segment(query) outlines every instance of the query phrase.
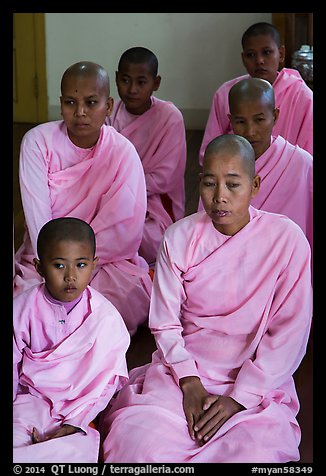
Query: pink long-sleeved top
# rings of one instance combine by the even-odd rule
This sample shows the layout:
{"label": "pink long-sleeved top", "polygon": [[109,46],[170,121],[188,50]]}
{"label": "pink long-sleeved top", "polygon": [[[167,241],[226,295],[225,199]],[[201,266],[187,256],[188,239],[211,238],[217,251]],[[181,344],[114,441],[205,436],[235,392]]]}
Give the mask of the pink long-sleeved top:
{"label": "pink long-sleeved top", "polygon": [[[234,236],[226,236],[217,231],[205,212],[198,212],[170,226],[165,233],[161,246],[154,279],[149,321],[158,349],[153,355],[151,364],[131,370],[129,382],[122,390],[110,411],[106,412],[103,422],[105,440],[103,445],[105,461],[114,462],[214,462],[278,462],[295,461],[299,459],[300,430],[296,418],[299,404],[292,376],[305,354],[312,314],[312,298],[309,243],[299,226],[284,216],[250,208],[250,222]],[[182,404],[182,392],[179,386],[179,379],[188,376],[198,376],[209,393],[230,396],[246,408],[229,419],[205,445],[200,446],[190,438]]]}
{"label": "pink long-sleeved top", "polygon": [[[126,383],[128,376],[125,355],[130,342],[130,336],[120,314],[109,301],[88,285],[79,301],[69,313],[63,305],[55,302],[47,297],[44,284],[39,284],[14,297],[13,310],[13,365],[14,401],[13,412],[14,462],[97,462],[99,449],[99,433],[88,425],[109,403],[114,393]],[[64,424],[70,424],[83,430],[73,435],[59,438],[31,445],[31,432],[34,425],[43,436],[59,428]]]}
{"label": "pink long-sleeved top", "polygon": [[[313,92],[306,84],[298,71],[290,68],[283,68],[278,74],[276,79],[273,84],[275,99],[275,107],[279,109],[279,116],[273,129],[273,135],[276,136],[280,135],[294,145],[298,145],[313,155]],[[200,149],[199,157],[199,161],[202,166],[205,149],[209,142],[219,135],[233,133],[233,130],[227,114],[229,114],[228,94],[232,86],[241,80],[251,77],[247,74],[228,81],[221,85],[214,94],[210,112],[206,126],[204,135]]]}
{"label": "pink long-sleeved top", "polygon": [[[159,246],[165,229],[174,221],[184,217],[185,205],[184,176],[186,161],[186,145],[184,121],[181,113],[172,102],[164,101],[152,96],[150,109],[138,116],[129,113],[121,100],[116,103],[111,116],[107,118],[107,123],[112,126],[131,141],[134,145],[140,157],[143,167],[145,176],[147,196],[147,210],[143,236],[139,253],[151,264],[155,262]],[[168,213],[167,208],[172,212]]]}
{"label": "pink long-sleeved top", "polygon": [[146,190],[143,169],[137,152],[132,144],[112,127],[102,126],[99,139],[94,147],[87,149],[80,148],[73,144],[69,138],[66,126],[63,121],[54,121],[37,126],[26,133],[22,141],[19,168],[22,202],[27,227],[23,243],[16,254],[16,274],[14,280],[14,295],[36,283],[40,282],[41,278],[35,270],[33,264],[33,258],[37,256],[36,242],[39,231],[46,222],[56,217],[69,216],[81,218],[91,225],[95,232],[99,261],[90,284],[106,296],[120,312],[131,334],[135,332],[138,325],[148,317],[151,286],[147,262],[137,254],[142,237],[146,210]]}

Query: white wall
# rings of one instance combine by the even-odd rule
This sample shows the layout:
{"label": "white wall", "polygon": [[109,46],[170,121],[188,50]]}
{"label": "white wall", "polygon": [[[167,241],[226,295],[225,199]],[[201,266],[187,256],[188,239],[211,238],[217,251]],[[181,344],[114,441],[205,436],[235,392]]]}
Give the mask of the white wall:
{"label": "white wall", "polygon": [[45,13],[46,29],[46,46],[49,112],[49,120],[60,118],[59,98],[61,77],[66,68],[77,61],[86,60],[97,62],[106,68],[111,80],[111,93],[114,98],[118,98],[114,78],[120,56],[128,48],[134,46],[143,46],[152,50],[159,59],[159,73],[162,77],[160,89],[154,94],[159,98],[173,101],[183,114],[187,128],[205,128],[213,94],[219,85],[235,76],[246,73],[241,60],[241,37],[246,28],[258,21],[272,22],[272,13]]}

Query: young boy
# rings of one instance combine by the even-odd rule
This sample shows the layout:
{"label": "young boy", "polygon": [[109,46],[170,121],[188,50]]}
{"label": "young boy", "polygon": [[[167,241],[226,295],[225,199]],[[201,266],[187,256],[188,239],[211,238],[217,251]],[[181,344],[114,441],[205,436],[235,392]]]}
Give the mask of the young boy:
{"label": "young boy", "polygon": [[260,193],[252,199],[251,204],[256,208],[285,215],[297,223],[306,235],[312,250],[313,242],[313,158],[306,150],[292,144],[280,135],[273,136],[280,115],[279,111],[275,106],[274,89],[268,81],[256,78],[248,78],[235,83],[229,91],[229,117],[234,133],[244,137],[250,142],[255,152],[256,172],[261,178],[261,186]]}
{"label": "young boy", "polygon": [[25,463],[49,462],[72,463],[94,463],[98,461],[99,433],[88,425],[110,401],[115,392],[126,382],[128,376],[125,355],[131,339],[120,314],[108,300],[88,284],[99,257],[95,257],[95,236],[91,227],[85,222],[76,218],[68,217],[54,219],[45,224],[40,231],[37,244],[38,258],[34,259],[35,268],[46,282],[34,286],[14,298],[13,309],[13,327],[14,331],[13,350],[13,395],[14,399],[13,414],[14,462]]}
{"label": "young boy", "polygon": [[186,152],[185,129],[182,115],[173,103],[161,100],[153,96],[153,92],[158,90],[162,78],[158,75],[158,60],[152,51],[142,47],[133,47],[124,52],[121,56],[116,74],[116,82],[120,99],[114,106],[113,111],[106,121],[134,144],[141,159],[145,175],[147,195],[147,210],[143,236],[139,252],[153,269],[155,263],[158,249],[164,231],[173,222],[184,216],[185,197],[184,190],[184,174],[186,162]]}
{"label": "young boy", "polygon": [[36,241],[39,230],[48,221],[59,216],[75,216],[88,222],[95,231],[99,259],[91,279],[91,285],[107,297],[120,312],[131,335],[135,333],[138,325],[144,322],[148,317],[151,286],[148,265],[144,259],[139,256],[138,251],[142,237],[146,211],[146,191],[143,169],[138,155],[133,145],[113,128],[105,125],[105,119],[111,112],[114,100],[110,97],[109,78],[104,68],[93,62],[82,61],[74,64],[64,72],[61,83],[61,109],[63,120],[42,124],[28,131],[22,140],[19,167],[21,195],[27,227],[23,243],[16,253],[16,275],[14,279],[14,295],[42,280],[33,267],[33,259],[36,255]]}
{"label": "young boy", "polygon": [[280,111],[278,120],[273,130],[274,137],[280,135],[294,145],[298,145],[313,155],[313,93],[301,77],[299,71],[289,68],[282,68],[279,73],[278,68],[284,62],[285,54],[285,47],[280,42],[280,34],[274,26],[268,23],[256,23],[247,29],[242,37],[242,59],[248,74],[233,79],[226,82],[218,88],[214,95],[211,108],[199,154],[199,161],[202,165],[204,152],[207,145],[212,139],[222,134],[232,133],[232,126],[229,120],[228,93],[230,89],[235,83],[244,78],[253,77],[267,80],[274,88],[276,108]]}
{"label": "young boy", "polygon": [[310,247],[304,234],[298,225],[286,217],[253,208],[249,203],[259,192],[260,178],[255,172],[255,155],[252,147],[245,138],[235,135],[223,135],[212,141],[207,147],[200,184],[200,193],[205,210],[191,215],[173,224],[166,230],[160,249],[154,278],[149,321],[158,349],[153,354],[151,363],[131,371],[129,381],[103,418],[103,453],[105,461],[124,463],[281,463],[299,460],[300,429],[296,417],[299,407],[293,376],[305,353],[309,334],[312,310]]}

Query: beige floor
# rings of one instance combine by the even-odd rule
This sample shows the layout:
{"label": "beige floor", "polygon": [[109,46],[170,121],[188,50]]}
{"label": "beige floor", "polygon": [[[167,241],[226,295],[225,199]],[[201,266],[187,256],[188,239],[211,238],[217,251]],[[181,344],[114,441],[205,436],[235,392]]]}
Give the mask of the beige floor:
{"label": "beige floor", "polygon": [[[301,408],[298,417],[302,432],[302,439],[300,447],[301,457],[300,462],[307,463],[313,463],[313,410],[312,406],[313,396],[313,377],[312,373],[313,365],[313,347],[311,338],[309,343],[307,353],[295,375],[297,390],[301,404]],[[186,216],[197,210],[198,198],[198,174],[200,169],[198,163],[198,152],[202,137],[203,131],[187,131],[187,163],[185,175],[186,205]],[[28,124],[14,124],[13,131],[13,190],[14,194],[13,201],[14,208],[15,248],[17,250],[22,241],[24,226],[24,217],[20,198],[18,176],[18,166],[20,142],[23,134],[34,125]],[[127,354],[127,360],[129,369],[142,365],[150,361],[152,352],[155,350],[155,343],[152,336],[146,327],[141,327],[133,338]]]}

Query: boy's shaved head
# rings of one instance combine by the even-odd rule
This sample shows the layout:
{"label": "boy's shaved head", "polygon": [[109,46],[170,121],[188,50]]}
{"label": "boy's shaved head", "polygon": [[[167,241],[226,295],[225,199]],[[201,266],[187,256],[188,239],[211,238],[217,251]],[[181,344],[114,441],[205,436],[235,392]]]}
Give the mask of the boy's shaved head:
{"label": "boy's shaved head", "polygon": [[244,49],[247,39],[255,36],[264,35],[270,35],[279,49],[280,45],[281,46],[280,34],[276,27],[273,25],[269,23],[265,22],[260,22],[252,25],[243,33],[242,40],[242,46]]}
{"label": "boy's shaved head", "polygon": [[47,247],[50,246],[53,241],[65,241],[88,242],[93,252],[94,257],[95,255],[96,245],[94,232],[91,226],[83,220],[72,217],[62,217],[53,219],[46,223],[41,229],[38,236],[37,245],[37,250],[40,261]]}
{"label": "boy's shaved head", "polygon": [[142,47],[132,47],[124,52],[121,57],[118,64],[118,70],[121,70],[124,64],[127,63],[140,64],[145,63],[149,66],[152,76],[156,78],[158,71],[158,61],[156,55],[150,50],[146,48]]}

